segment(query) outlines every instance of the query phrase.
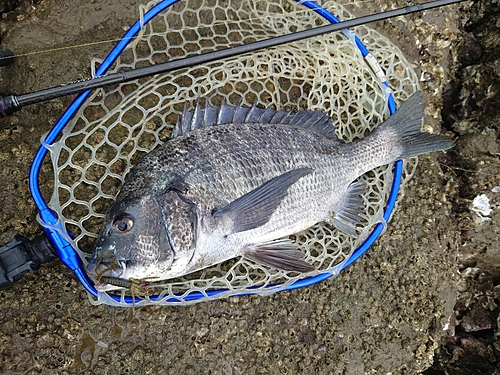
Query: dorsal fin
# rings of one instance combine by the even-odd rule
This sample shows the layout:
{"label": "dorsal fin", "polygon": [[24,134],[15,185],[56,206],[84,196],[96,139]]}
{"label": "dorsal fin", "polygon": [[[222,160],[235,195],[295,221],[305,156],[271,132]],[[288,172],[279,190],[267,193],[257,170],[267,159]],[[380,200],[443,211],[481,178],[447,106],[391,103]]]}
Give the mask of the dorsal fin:
{"label": "dorsal fin", "polygon": [[185,134],[193,130],[211,126],[232,123],[243,123],[284,124],[298,126],[332,139],[336,139],[335,128],[329,116],[323,112],[319,111],[301,110],[295,113],[283,109],[275,110],[269,107],[265,109],[258,108],[255,103],[252,107],[242,107],[240,103],[236,106],[228,105],[224,99],[220,107],[213,106],[208,103],[206,107],[202,108],[197,100],[194,111],[190,112],[185,105],[181,118],[177,122],[172,133],[172,138]]}

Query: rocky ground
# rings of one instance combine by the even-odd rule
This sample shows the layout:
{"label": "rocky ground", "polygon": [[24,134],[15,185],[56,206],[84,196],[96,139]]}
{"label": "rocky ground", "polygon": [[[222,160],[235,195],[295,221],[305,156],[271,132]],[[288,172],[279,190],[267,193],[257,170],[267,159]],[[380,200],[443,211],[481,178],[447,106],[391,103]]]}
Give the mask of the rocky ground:
{"label": "rocky ground", "polygon": [[[451,151],[421,158],[416,174],[405,189],[406,194],[386,233],[365,256],[336,278],[310,287],[267,297],[243,297],[177,308],[144,307],[136,311],[90,305],[83,289],[71,272],[57,262],[26,276],[12,288],[0,292],[0,372],[8,374],[84,373],[89,374],[223,373],[228,374],[376,374],[500,374],[499,316],[500,312],[500,244],[498,240],[500,229],[500,170],[499,119],[500,62],[499,2],[482,0],[378,23],[376,28],[391,38],[403,51],[418,73],[427,104],[427,125],[457,138],[457,146]],[[93,42],[119,38],[126,27],[136,20],[139,1],[24,0],[0,2],[0,46],[12,48],[19,57],[14,65],[0,68],[0,91],[21,93],[89,77],[89,59],[107,53],[114,43],[97,44]],[[0,124],[0,243],[8,243],[15,233],[30,237],[41,232],[27,185],[28,170],[43,133],[47,132],[70,101],[70,97],[28,107]],[[406,5],[407,1],[379,1],[354,5],[352,10],[359,15]],[[50,168],[45,168],[39,182],[48,197],[52,189]],[[484,194],[490,205],[481,207],[475,198]]]}
{"label": "rocky ground", "polygon": [[[455,77],[447,87],[443,95],[443,125],[458,136],[457,146],[439,161],[446,167],[453,170],[459,193],[454,196],[452,202],[457,232],[460,239],[459,256],[457,269],[460,274],[459,292],[450,329],[436,353],[433,367],[425,374],[500,374],[500,343],[498,339],[500,332],[500,284],[500,219],[498,213],[500,201],[499,193],[500,177],[500,95],[500,32],[498,27],[500,22],[500,5],[498,1],[476,1],[464,16],[462,38],[457,48]],[[492,211],[490,215],[478,214],[470,211],[475,199],[480,193],[489,198]]]}

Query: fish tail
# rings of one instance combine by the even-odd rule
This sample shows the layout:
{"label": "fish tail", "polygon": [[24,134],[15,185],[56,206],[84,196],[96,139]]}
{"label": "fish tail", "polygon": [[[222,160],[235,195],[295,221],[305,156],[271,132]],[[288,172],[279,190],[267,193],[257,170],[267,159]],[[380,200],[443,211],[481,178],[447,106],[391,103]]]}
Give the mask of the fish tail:
{"label": "fish tail", "polygon": [[417,91],[391,116],[380,126],[386,131],[390,131],[391,135],[394,136],[398,145],[399,154],[395,159],[407,158],[436,151],[449,149],[454,146],[454,141],[450,138],[444,136],[421,132],[422,119],[424,115],[424,107],[421,92]]}

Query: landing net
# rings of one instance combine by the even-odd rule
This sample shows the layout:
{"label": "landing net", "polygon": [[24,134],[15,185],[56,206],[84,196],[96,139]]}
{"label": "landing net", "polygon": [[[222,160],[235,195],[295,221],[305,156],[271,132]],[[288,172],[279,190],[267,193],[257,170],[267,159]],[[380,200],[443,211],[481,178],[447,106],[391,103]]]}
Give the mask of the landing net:
{"label": "landing net", "polygon": [[[224,98],[228,103],[250,106],[255,102],[261,107],[273,106],[277,108],[322,110],[332,117],[339,137],[347,141],[362,137],[390,115],[388,100],[391,95],[400,103],[418,89],[418,79],[399,49],[386,38],[366,26],[355,28],[356,39],[353,32],[335,33],[253,53],[94,91],[65,126],[56,143],[44,145],[50,150],[56,185],[49,206],[57,215],[58,222],[50,224],[41,218],[42,225],[55,231],[76,253],[81,260],[80,268],[85,267],[106,214],[120,189],[126,174],[142,156],[168,140],[173,127],[185,104],[192,107],[197,99],[207,100],[211,105],[219,105]],[[119,55],[108,73],[135,68],[238,45],[327,24],[326,10],[344,20],[355,17],[338,2],[328,1],[315,9],[291,1],[247,0],[188,0],[178,2],[162,11],[142,27],[139,35]],[[300,274],[273,269],[242,258],[225,262],[179,279],[153,282],[152,296],[135,299],[135,305],[158,304],[183,304],[249,293],[265,295],[310,284],[334,275],[361,255],[360,246],[370,246],[365,241],[376,228],[380,234],[380,223],[385,223],[384,211],[393,187],[394,165],[377,168],[361,177],[368,186],[364,199],[366,208],[360,236],[352,237],[326,224],[322,223],[291,237],[305,254],[305,260],[318,268],[315,272]],[[91,303],[130,306],[132,301],[125,291],[116,295],[97,292],[86,286],[92,292]],[[409,179],[416,165],[416,158],[404,163],[401,186]],[[141,8],[141,20],[160,3],[152,2]],[[97,71],[102,62],[96,59],[92,62],[93,72]],[[392,210],[385,214],[387,220]],[[370,49],[370,55],[363,45]]]}

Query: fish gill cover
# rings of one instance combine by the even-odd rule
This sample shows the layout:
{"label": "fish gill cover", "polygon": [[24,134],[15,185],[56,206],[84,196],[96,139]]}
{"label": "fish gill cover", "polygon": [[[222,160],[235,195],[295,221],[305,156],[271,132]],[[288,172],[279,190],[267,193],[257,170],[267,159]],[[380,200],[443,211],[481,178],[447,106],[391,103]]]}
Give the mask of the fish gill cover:
{"label": "fish gill cover", "polygon": [[[56,185],[49,205],[58,215],[64,228],[75,236],[60,233],[73,245],[86,265],[106,215],[122,185],[126,174],[139,159],[159,145],[167,141],[186,103],[192,109],[199,98],[217,107],[224,100],[233,105],[251,106],[255,103],[262,108],[269,106],[291,110],[307,109],[324,111],[332,117],[338,137],[348,142],[362,137],[383,122],[390,115],[387,106],[387,90],[363,58],[353,40],[341,33],[335,33],[224,60],[102,89],[96,90],[66,127],[60,139],[50,147]],[[312,11],[291,1],[224,1],[212,0],[200,7],[198,1],[180,1],[157,16],[141,30],[141,36],[125,49],[110,72],[139,67],[242,44],[328,23]],[[270,294],[283,289],[304,278],[322,274],[336,275],[377,224],[383,220],[383,212],[393,181],[393,165],[375,168],[361,177],[368,187],[364,195],[365,213],[357,236],[350,236],[323,222],[291,237],[305,254],[305,260],[317,269],[304,274],[279,270],[261,265],[244,258],[234,259],[162,284],[160,280],[150,280],[156,300],[146,297],[136,304],[194,303],[198,301],[248,293]],[[393,94],[399,105],[418,89],[418,79],[399,49],[379,33],[365,26],[355,28],[356,34],[368,47],[384,71]],[[343,20],[355,17],[337,2],[327,2],[322,6]],[[405,162],[402,185],[410,178],[416,165],[416,157]],[[91,302],[126,306],[126,302],[117,302],[103,292]],[[152,8],[154,1],[141,10]],[[98,66],[99,60],[93,60],[93,67]]]}

